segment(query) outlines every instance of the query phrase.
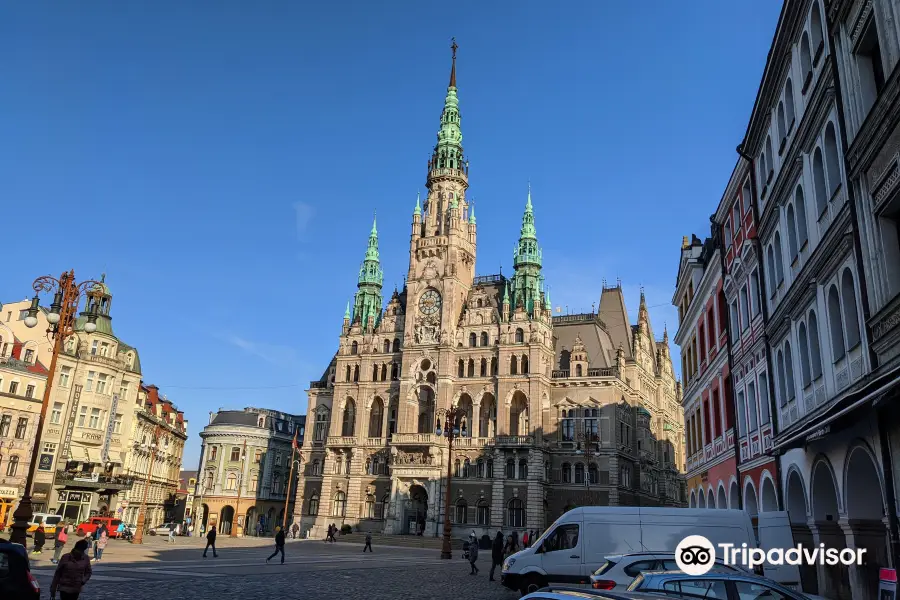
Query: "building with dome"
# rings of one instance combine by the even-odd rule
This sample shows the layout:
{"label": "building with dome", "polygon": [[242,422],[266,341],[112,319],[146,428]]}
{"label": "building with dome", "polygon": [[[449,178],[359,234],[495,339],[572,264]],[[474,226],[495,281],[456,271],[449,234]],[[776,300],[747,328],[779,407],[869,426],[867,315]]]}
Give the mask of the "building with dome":
{"label": "building with dome", "polygon": [[[476,275],[477,228],[474,208],[468,201],[469,165],[463,150],[454,43],[451,72],[436,143],[427,167],[427,197],[417,202],[411,216],[408,271],[403,289],[393,291],[385,305],[377,226],[372,224],[353,302],[347,305],[335,353],[323,374],[308,390],[307,433],[303,446],[303,470],[297,492],[294,517],[310,535],[323,537],[328,524],[387,534],[439,535],[446,510],[457,526],[478,532],[542,529],[565,510],[581,504],[683,506],[684,431],[679,388],[673,373],[667,334],[656,340],[642,293],[636,326],[629,321],[620,284],[604,287],[596,313],[555,316],[542,270],[544,258],[538,242],[536,209],[528,189],[511,275]],[[447,427],[441,411],[452,406],[460,408],[459,435],[450,456],[447,439],[435,434],[437,426]],[[449,508],[445,501],[448,468],[453,475]]]}

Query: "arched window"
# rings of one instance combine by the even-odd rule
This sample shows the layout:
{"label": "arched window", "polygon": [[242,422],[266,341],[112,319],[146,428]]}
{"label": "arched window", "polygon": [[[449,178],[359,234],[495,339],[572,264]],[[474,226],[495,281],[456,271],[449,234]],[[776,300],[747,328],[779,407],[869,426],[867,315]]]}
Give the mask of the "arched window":
{"label": "arched window", "polygon": [[235,473],[231,473],[227,475],[226,482],[226,491],[235,491],[237,488],[237,477]]}
{"label": "arched window", "polygon": [[835,193],[840,185],[841,178],[840,171],[840,165],[835,130],[833,123],[829,122],[826,128],[824,140],[826,170],[828,187],[828,195],[830,199]]}
{"label": "arched window", "polygon": [[493,473],[493,460],[489,458],[486,462],[486,478],[493,478],[494,474]]}
{"label": "arched window", "polygon": [[793,204],[788,204],[786,215],[787,220],[788,236],[789,256],[792,262],[797,258],[799,249],[796,228],[796,221]]}
{"label": "arched window", "polygon": [[351,378],[351,369],[350,365],[346,365],[346,374],[345,381],[350,382]]}
{"label": "arched window", "polygon": [[354,341],[351,345],[351,355],[355,355],[358,354],[358,342]]}
{"label": "arched window", "polygon": [[18,466],[19,462],[19,456],[13,454],[9,459],[6,472],[7,476],[11,477],[16,476]]}
{"label": "arched window", "polygon": [[792,352],[790,343],[789,341],[785,343],[785,370],[786,392],[788,401],[793,400],[796,396]]}
{"label": "arched window", "polygon": [[479,458],[476,462],[476,478],[483,478],[485,474],[484,467],[484,463],[483,459]]}
{"label": "arched window", "polygon": [[382,433],[384,410],[384,405],[382,400],[380,397],[376,397],[372,405],[370,412],[370,416],[368,437],[373,438],[378,438],[382,437]]}
{"label": "arched window", "polygon": [[477,345],[477,336],[474,332],[469,334],[469,346],[472,347],[476,347]]}
{"label": "arched window", "polygon": [[810,34],[811,32],[811,45],[815,60],[818,60],[820,50],[819,49],[820,45],[824,46],[822,22],[819,6],[817,2],[814,2],[812,8]]}
{"label": "arched window", "polygon": [[382,364],[381,369],[381,380],[382,382],[386,381],[387,377],[387,364]]}
{"label": "arched window", "polygon": [[258,476],[255,472],[251,477],[250,483],[249,486],[248,491],[254,492],[257,491],[258,487]]}
{"label": "arched window", "polygon": [[805,324],[801,323],[798,330],[801,376],[801,383],[804,388],[810,384],[811,378],[809,363],[809,343]]}
{"label": "arched window", "polygon": [[375,519],[375,500],[373,494],[368,494],[365,499],[364,506],[364,518],[369,519]]}
{"label": "arched window", "polygon": [[[774,167],[775,157],[772,146],[771,137],[767,135],[766,144],[766,153],[769,157],[768,169],[767,177],[767,181],[770,179],[774,171]],[[735,230],[737,231],[737,227]]]}
{"label": "arched window", "polygon": [[455,510],[455,523],[460,524],[467,524],[467,518],[468,508],[467,503],[464,498],[460,498],[456,501]]}
{"label": "arched window", "polygon": [[454,477],[459,478],[461,475],[461,462],[458,458],[454,462]]}
{"label": "arched window", "polygon": [[491,360],[491,375],[495,377],[498,373],[498,361],[496,357],[492,357]]}
{"label": "arched window", "polygon": [[778,392],[780,402],[780,406],[784,406],[788,402],[785,374],[785,368],[783,352],[779,349],[777,356],[777,360]]}
{"label": "arched window", "polygon": [[378,381],[379,369],[378,365],[373,365],[372,380],[374,382]]}
{"label": "arched window", "polygon": [[748,432],[746,425],[746,404],[745,395],[743,390],[737,390],[736,397],[737,413],[737,423],[738,427],[737,434],[739,437],[747,434]]}
{"label": "arched window", "polygon": [[316,459],[312,461],[310,468],[310,475],[316,476],[321,474],[321,465],[320,460]]}
{"label": "arched window", "polygon": [[469,478],[473,477],[472,467],[471,462],[469,458],[465,458],[463,465],[463,478]]}
{"label": "arched window", "polygon": [[597,465],[593,463],[591,463],[588,468],[588,475],[590,484],[597,484],[599,480],[599,473]]}
{"label": "arched window", "polygon": [[516,465],[514,459],[508,459],[506,463],[506,479],[516,479]]}
{"label": "arched window", "polygon": [[[764,151],[760,157],[758,164],[759,172],[758,171],[759,187],[765,189],[768,170],[766,153]],[[727,244],[727,238],[726,241]]]}
{"label": "arched window", "polygon": [[844,345],[843,330],[841,319],[841,310],[839,296],[836,286],[832,285],[829,290],[828,295],[828,304],[829,326],[831,341],[833,360],[837,361],[843,358],[846,350]]}
{"label": "arched window", "polygon": [[465,363],[463,359],[459,359],[458,362],[458,377],[462,378],[463,377],[465,376]]}
{"label": "arched window", "polygon": [[517,357],[513,355],[510,360],[510,374],[513,375],[517,375],[518,373],[518,362]]}
{"label": "arched window", "polygon": [[521,328],[517,328],[515,332],[515,343],[524,343],[524,332]]}
{"label": "arched window", "polygon": [[774,238],[775,264],[775,271],[779,285],[784,280],[783,259],[783,254],[780,233],[776,231]]}
{"label": "arched window", "polygon": [[576,374],[575,372],[576,377],[581,377],[583,376],[583,372],[582,365],[577,363],[576,368]]}
{"label": "arched window", "polygon": [[777,121],[778,135],[782,144],[787,136],[786,120],[785,115],[785,111],[783,102],[779,102],[777,109]]}
{"label": "arched window", "polygon": [[818,218],[820,218],[827,208],[829,196],[827,192],[824,166],[821,148],[817,147],[814,152],[813,159],[813,174],[814,188]]}
{"label": "arched window", "polygon": [[308,505],[308,509],[307,514],[310,516],[317,516],[319,509],[319,496],[315,494],[309,498]]}
{"label": "arched window", "polygon": [[583,464],[579,462],[575,464],[574,473],[575,473],[574,482],[576,484],[584,484],[585,469]]}
{"label": "arched window", "polygon": [[759,426],[758,421],[756,385],[755,381],[750,381],[747,386],[747,404],[749,421],[748,419],[749,432],[753,432],[757,430]]}
{"label": "arched window", "polygon": [[487,375],[487,361],[485,358],[481,358],[480,361],[480,376],[482,377],[486,377]]}
{"label": "arched window", "polygon": [[563,463],[561,467],[561,478],[563,483],[571,483],[572,481],[571,465],[568,463]]}
{"label": "arched window", "polygon": [[392,352],[396,353],[400,351],[400,341],[397,337],[393,340],[392,347]]}
{"label": "arched window", "polygon": [[390,494],[386,494],[382,497],[381,501],[377,507],[376,518],[381,520],[385,519],[389,507],[390,501]]}
{"label": "arched window", "polygon": [[785,90],[785,98],[786,118],[789,130],[790,131],[795,120],[795,109],[793,91],[792,83],[791,79],[787,79]]}
{"label": "arched window", "polygon": [[332,516],[339,517],[343,518],[346,513],[346,494],[342,491],[338,491],[335,495],[333,501],[332,512]]}
{"label": "arched window", "polygon": [[527,355],[523,354],[521,360],[521,373],[524,374],[528,374],[529,372],[529,363]]}
{"label": "arched window", "polygon": [[805,205],[805,200],[802,187],[798,185],[795,195],[795,199],[797,226],[798,249],[802,248],[804,244],[808,241],[807,216]]}
{"label": "arched window", "polygon": [[527,460],[523,458],[519,460],[519,466],[518,479],[527,479],[528,475],[528,469]]}
{"label": "arched window", "polygon": [[481,343],[480,345],[484,347],[489,345],[489,337],[487,332],[482,332],[480,338],[481,336]]}
{"label": "arched window", "polygon": [[481,526],[486,526],[490,524],[490,506],[486,500],[480,499],[477,505],[477,512],[476,516],[477,524]]}
{"label": "arched window", "polygon": [[523,501],[517,498],[512,498],[507,505],[507,521],[506,525],[509,527],[520,528],[525,526],[525,513]]}
{"label": "arched window", "polygon": [[851,350],[857,346],[861,340],[858,311],[857,307],[854,280],[853,275],[850,269],[846,268],[842,274],[841,283],[841,294],[843,302],[847,349]]}
{"label": "arched window", "polygon": [[475,375],[475,364],[474,359],[469,359],[468,363],[467,374],[468,377],[474,377]]}
{"label": "arched window", "polygon": [[389,340],[385,340],[383,346],[383,352],[386,353],[390,353],[390,342]]}
{"label": "arched window", "polygon": [[359,369],[360,371],[359,365],[355,365],[354,368],[353,379],[354,383],[359,381]]}
{"label": "arched window", "polygon": [[769,292],[770,296],[774,296],[777,286],[777,274],[775,264],[775,258],[773,245],[769,245],[767,249],[767,258],[769,274],[768,282]]}
{"label": "arched window", "polygon": [[354,436],[355,420],[355,403],[352,398],[348,398],[345,404],[342,422],[342,436]]}
{"label": "arched window", "polygon": [[817,380],[822,374],[822,366],[820,340],[816,313],[810,310],[808,318],[808,328],[810,349],[811,371],[812,380]]}
{"label": "arched window", "polygon": [[806,93],[812,74],[812,63],[809,37],[806,31],[804,32],[801,39],[800,48],[800,54],[801,70],[804,78],[803,87],[803,93]]}

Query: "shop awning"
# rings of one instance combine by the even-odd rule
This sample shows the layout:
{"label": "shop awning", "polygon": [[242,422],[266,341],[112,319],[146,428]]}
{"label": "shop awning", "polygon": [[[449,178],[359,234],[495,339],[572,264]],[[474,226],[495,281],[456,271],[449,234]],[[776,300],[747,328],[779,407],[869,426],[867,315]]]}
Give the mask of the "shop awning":
{"label": "shop awning", "polygon": [[87,453],[87,449],[83,446],[77,445],[70,445],[69,450],[69,456],[67,460],[71,462],[87,463],[91,462],[89,457]]}
{"label": "shop awning", "polygon": [[832,430],[845,421],[853,420],[858,415],[857,410],[872,405],[878,405],[890,397],[900,389],[900,365],[882,374],[877,376],[857,389],[847,394],[838,400],[825,411],[806,423],[801,425],[797,431],[788,433],[781,439],[776,439],[773,450],[777,454],[793,448],[799,447],[828,435]]}

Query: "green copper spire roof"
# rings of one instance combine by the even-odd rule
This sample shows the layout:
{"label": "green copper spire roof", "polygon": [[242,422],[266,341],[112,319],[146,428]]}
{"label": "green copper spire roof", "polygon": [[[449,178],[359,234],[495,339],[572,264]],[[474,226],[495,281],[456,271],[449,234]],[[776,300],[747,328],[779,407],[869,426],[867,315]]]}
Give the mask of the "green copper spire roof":
{"label": "green copper spire roof", "polygon": [[531,189],[529,184],[525,210],[523,215],[519,241],[514,251],[514,269],[521,265],[532,264],[540,268],[542,261],[542,251],[538,248],[531,195]]}
{"label": "green copper spire roof", "polygon": [[344,319],[350,319],[350,303],[348,300],[346,307],[345,313],[344,315]]}
{"label": "green copper spire roof", "polygon": [[373,216],[373,223],[369,238],[364,260],[360,268],[358,279],[358,290],[355,296],[353,304],[352,321],[359,322],[364,326],[368,325],[369,317],[373,317],[376,326],[380,321],[382,313],[382,301],[381,290],[383,282],[383,273],[380,263],[378,245],[377,220]]}
{"label": "green copper spire roof", "polygon": [[414,211],[414,215],[421,215],[420,196],[418,192],[417,193],[417,198],[416,205]]}
{"label": "green copper spire roof", "polygon": [[456,52],[458,48],[454,38],[452,46],[452,63],[450,81],[445,99],[445,104],[441,116],[441,124],[438,132],[436,144],[429,167],[429,171],[436,169],[448,169],[463,170],[465,161],[462,144],[461,122],[456,84]]}
{"label": "green copper spire roof", "polygon": [[469,209],[469,223],[471,224],[475,224],[476,222],[475,213],[475,209],[474,204],[470,204]]}
{"label": "green copper spire roof", "polygon": [[543,278],[541,274],[542,260],[542,252],[538,246],[535,226],[530,184],[529,184],[525,210],[523,216],[519,239],[514,251],[513,263],[515,271],[512,282],[513,305],[517,308],[522,307],[529,315],[533,316],[536,308],[540,308],[542,304],[542,295]]}

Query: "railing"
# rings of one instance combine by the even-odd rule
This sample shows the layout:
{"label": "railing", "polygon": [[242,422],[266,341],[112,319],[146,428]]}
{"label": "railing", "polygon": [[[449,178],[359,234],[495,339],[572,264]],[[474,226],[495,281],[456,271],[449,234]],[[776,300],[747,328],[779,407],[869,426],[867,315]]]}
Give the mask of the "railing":
{"label": "railing", "polygon": [[496,437],[496,446],[531,447],[535,441],[531,436],[517,435],[501,435]]}
{"label": "railing", "polygon": [[327,446],[333,447],[336,446],[352,446],[356,445],[356,438],[352,436],[328,436],[327,441]]}
{"label": "railing", "polygon": [[453,176],[467,178],[467,170],[456,169],[450,168],[432,168],[429,172],[429,177]]}
{"label": "railing", "polygon": [[328,382],[318,381],[311,381],[310,384],[310,389],[326,389],[328,386]]}
{"label": "railing", "polygon": [[494,283],[499,283],[505,281],[506,279],[503,275],[499,274],[491,275],[476,276],[473,281],[473,285],[477,285]]}
{"label": "railing", "polygon": [[[617,367],[608,367],[606,368],[588,368],[586,371],[586,375],[582,375],[582,377],[613,377],[617,375]],[[571,370],[565,369],[567,370],[554,370],[550,373],[552,378],[565,378],[578,377],[578,375],[574,375]]]}
{"label": "railing", "polygon": [[474,449],[483,448],[492,445],[494,438],[482,437],[462,437],[454,439],[454,446],[461,449],[470,448]]}
{"label": "railing", "polygon": [[366,438],[363,445],[366,447],[383,447],[386,443],[386,439],[381,437],[370,437]]}
{"label": "railing", "polygon": [[393,433],[391,440],[391,444],[432,444],[438,442],[438,436],[430,433]]}
{"label": "railing", "polygon": [[71,487],[75,487],[95,489],[113,489],[120,490],[131,489],[134,482],[134,478],[129,476],[109,476],[97,473],[85,473],[71,472],[63,470],[58,470],[55,475],[54,483]]}

